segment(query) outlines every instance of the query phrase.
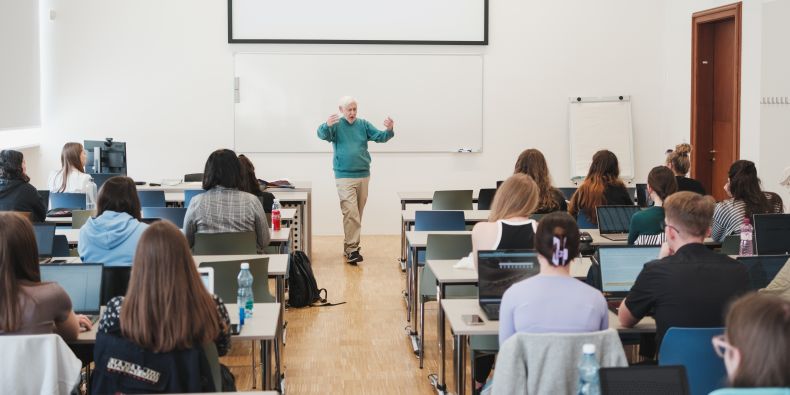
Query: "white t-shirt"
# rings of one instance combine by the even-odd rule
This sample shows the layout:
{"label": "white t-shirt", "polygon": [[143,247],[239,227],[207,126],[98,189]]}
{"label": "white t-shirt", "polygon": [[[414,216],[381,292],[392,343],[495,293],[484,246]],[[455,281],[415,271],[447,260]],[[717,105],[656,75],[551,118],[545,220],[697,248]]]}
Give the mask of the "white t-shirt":
{"label": "white t-shirt", "polygon": [[48,187],[51,193],[63,192],[66,193],[86,193],[88,201],[95,204],[96,198],[91,187],[90,186],[93,181],[91,176],[76,169],[72,169],[67,178],[66,186],[65,190],[60,191],[63,178],[61,169],[50,174],[48,183]]}

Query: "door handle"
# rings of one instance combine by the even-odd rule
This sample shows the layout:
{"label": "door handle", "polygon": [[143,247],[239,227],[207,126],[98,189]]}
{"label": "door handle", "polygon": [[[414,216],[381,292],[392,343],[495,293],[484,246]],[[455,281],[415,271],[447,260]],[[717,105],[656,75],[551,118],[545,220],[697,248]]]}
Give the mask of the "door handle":
{"label": "door handle", "polygon": [[714,154],[718,152],[715,150],[710,150],[709,153]]}

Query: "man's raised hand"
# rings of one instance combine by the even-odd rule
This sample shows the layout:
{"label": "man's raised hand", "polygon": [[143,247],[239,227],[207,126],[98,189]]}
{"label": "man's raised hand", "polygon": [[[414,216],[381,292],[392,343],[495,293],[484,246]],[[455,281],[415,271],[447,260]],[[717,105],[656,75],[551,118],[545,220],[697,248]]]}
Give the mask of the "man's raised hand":
{"label": "man's raised hand", "polygon": [[394,127],[394,121],[389,117],[387,117],[384,121],[384,125],[387,131],[393,131]]}
{"label": "man's raised hand", "polygon": [[331,127],[332,126],[338,123],[340,118],[339,117],[337,113],[333,113],[335,114],[330,115],[326,122],[327,126]]}

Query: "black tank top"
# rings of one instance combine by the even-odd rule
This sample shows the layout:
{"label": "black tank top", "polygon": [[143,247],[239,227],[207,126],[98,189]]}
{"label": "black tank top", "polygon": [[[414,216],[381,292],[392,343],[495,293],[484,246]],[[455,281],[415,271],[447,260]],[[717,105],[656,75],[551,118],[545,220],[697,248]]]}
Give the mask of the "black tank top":
{"label": "black tank top", "polygon": [[509,224],[502,221],[498,221],[499,227],[499,241],[495,249],[534,249],[534,239],[533,220],[522,224]]}

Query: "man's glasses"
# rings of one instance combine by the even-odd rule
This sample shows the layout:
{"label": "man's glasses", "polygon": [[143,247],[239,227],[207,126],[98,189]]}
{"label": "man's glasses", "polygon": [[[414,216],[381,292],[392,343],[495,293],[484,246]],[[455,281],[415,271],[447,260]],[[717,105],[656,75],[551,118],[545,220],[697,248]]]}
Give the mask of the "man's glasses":
{"label": "man's glasses", "polygon": [[670,228],[674,230],[676,233],[681,234],[681,233],[678,228],[674,226],[662,221],[661,226],[665,234],[666,232],[666,228]]}

